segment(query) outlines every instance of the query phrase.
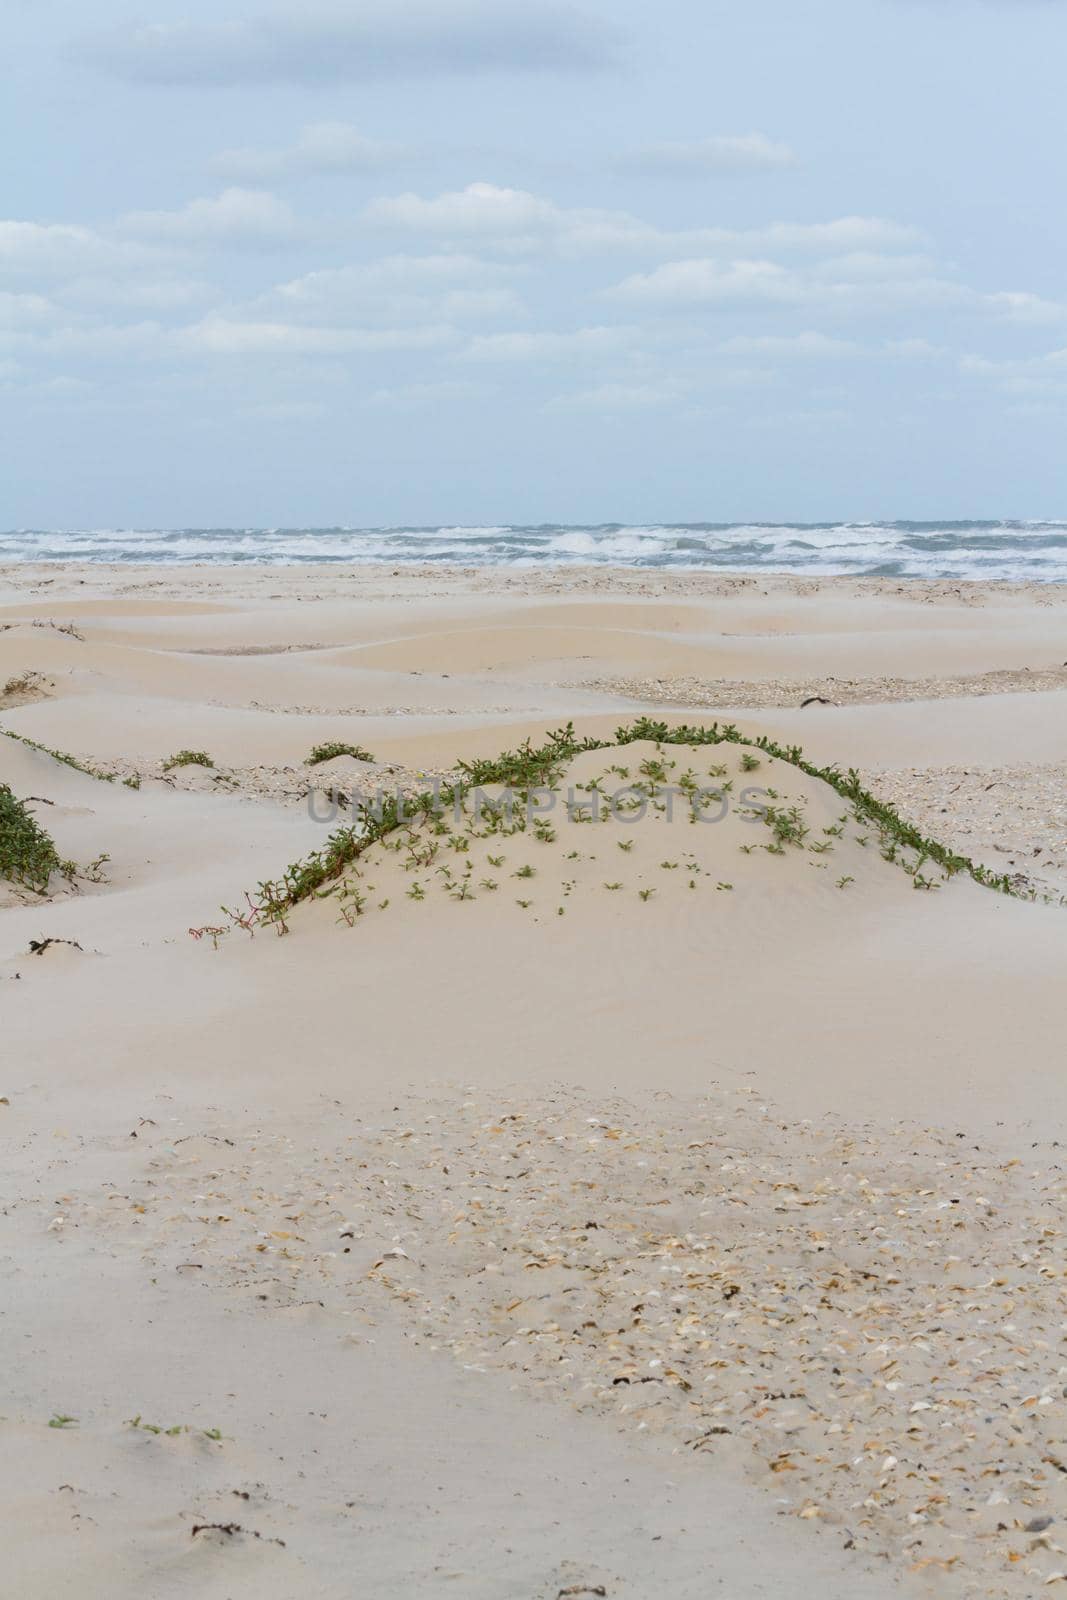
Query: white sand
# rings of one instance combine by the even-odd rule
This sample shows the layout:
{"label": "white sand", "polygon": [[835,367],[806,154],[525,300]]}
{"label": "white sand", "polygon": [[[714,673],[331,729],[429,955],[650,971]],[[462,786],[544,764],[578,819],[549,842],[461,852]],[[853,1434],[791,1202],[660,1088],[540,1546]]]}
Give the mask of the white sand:
{"label": "white sand", "polygon": [[[0,585],[0,685],[35,671],[47,693],[10,696],[0,726],[140,780],[103,782],[3,738],[0,773],[78,864],[109,854],[95,881],[40,898],[0,888],[1,1125],[6,1133],[1,1306],[9,1377],[2,1413],[10,1586],[21,1595],[546,1595],[601,1584],[609,1595],[1029,1595],[1062,1568],[1064,1405],[1062,1187],[1056,1143],[1067,1112],[1062,1056],[1067,909],[1001,897],[961,877],[924,893],[853,826],[827,837],[845,807],[830,790],[775,761],[744,774],[737,746],[699,753],[803,806],[809,840],[776,856],[764,824],[605,823],[481,840],[419,868],[380,847],[351,889],[297,909],[287,936],[188,937],[325,839],[300,800],[312,744],[345,740],[410,775],[511,746],[568,719],[601,736],[632,714],[625,697],[587,684],[690,673],[703,681],[806,683],[821,670],[877,683],[1053,668],[1067,656],[1060,592],[597,573],[497,575],[16,569]],[[1055,775],[1067,758],[1062,689],[903,699],[887,683],[884,703],[739,710],[742,726],[868,771],[958,849],[977,831],[967,807],[939,813],[936,773],[1009,771],[1027,803],[980,816],[977,853],[995,864],[1058,838]],[[633,746],[577,759],[577,782],[655,756]],[[647,1297],[663,1278],[691,1297],[665,1318]],[[180,747],[208,751],[216,767],[160,770]]]}

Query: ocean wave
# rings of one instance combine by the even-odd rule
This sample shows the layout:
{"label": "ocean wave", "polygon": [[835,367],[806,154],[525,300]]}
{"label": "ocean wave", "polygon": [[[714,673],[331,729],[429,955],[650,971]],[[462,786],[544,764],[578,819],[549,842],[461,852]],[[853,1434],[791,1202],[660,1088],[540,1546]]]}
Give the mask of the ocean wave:
{"label": "ocean wave", "polygon": [[0,562],[121,562],[169,565],[270,563],[276,565],[389,563],[396,566],[432,564],[474,566],[619,565],[639,568],[862,576],[1067,581],[1067,522],[1020,521],[951,521],[537,525],[152,529],[27,529],[0,531]]}

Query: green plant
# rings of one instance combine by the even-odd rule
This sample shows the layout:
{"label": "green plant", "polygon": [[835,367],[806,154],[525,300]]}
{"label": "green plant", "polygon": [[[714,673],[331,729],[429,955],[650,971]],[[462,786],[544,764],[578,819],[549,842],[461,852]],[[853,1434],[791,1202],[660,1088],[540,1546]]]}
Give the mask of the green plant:
{"label": "green plant", "polygon": [[168,1427],[144,1422],[140,1414],[135,1417],[127,1420],[127,1426],[158,1436],[174,1437],[188,1431],[187,1425],[175,1425]]}
{"label": "green plant", "polygon": [[48,1424],[49,1427],[55,1429],[62,1429],[77,1423],[78,1419],[74,1416],[58,1413],[53,1415]]}
{"label": "green plant", "polygon": [[100,781],[113,782],[115,774],[102,771],[65,752],[45,746],[26,735],[19,734],[7,729],[0,729],[0,734],[22,744],[28,748],[49,756],[53,759],[75,770],[79,771]]}
{"label": "green plant", "polygon": [[39,894],[46,894],[52,873],[59,873],[70,880],[74,875],[74,864],[61,859],[53,841],[28,810],[25,803],[17,799],[8,785],[0,783],[0,877]]}
{"label": "green plant", "polygon": [[[949,877],[965,871],[978,883],[1010,896],[1033,898],[1033,892],[930,839],[866,789],[854,768],[845,773],[835,765],[820,767],[805,759],[799,746],[782,746],[764,734],[750,739],[732,724],[670,725],[645,716],[617,729],[614,739],[579,738],[572,723],[547,734],[545,744],[535,749],[528,739],[517,752],[506,752],[497,758],[458,763],[459,780],[436,794],[426,793],[405,800],[405,815],[401,818],[396,800],[385,800],[378,813],[330,836],[325,847],[286,868],[280,879],[260,883],[246,913],[227,914],[232,924],[253,932],[259,927],[273,927],[280,935],[288,932],[288,913],[303,900],[319,894],[366,851],[420,815],[434,832],[448,832],[441,813],[461,801],[472,786],[502,782],[520,791],[560,778],[567,762],[585,751],[620,747],[638,741],[695,747],[733,744],[752,749],[793,766],[810,777],[829,785],[849,803],[855,821],[873,826],[894,848],[886,859],[897,859],[897,847],[905,847],[927,856]],[[808,831],[794,809],[784,813],[787,842],[800,844]],[[196,936],[216,936],[217,930],[208,927],[194,931]],[[525,867],[514,876],[533,877],[534,869]],[[732,890],[732,884],[720,883],[719,889]]]}
{"label": "green plant", "polygon": [[161,769],[165,772],[191,765],[195,765],[214,770],[214,761],[206,752],[183,749],[163,762]]}
{"label": "green plant", "polygon": [[746,751],[742,756],[741,761],[742,770],[746,772],[754,771],[759,769],[761,765],[760,759],[751,753]]}
{"label": "green plant", "polygon": [[338,741],[324,743],[313,748],[305,760],[305,765],[314,766],[342,756],[348,756],[356,760],[374,763],[375,757],[361,746]]}

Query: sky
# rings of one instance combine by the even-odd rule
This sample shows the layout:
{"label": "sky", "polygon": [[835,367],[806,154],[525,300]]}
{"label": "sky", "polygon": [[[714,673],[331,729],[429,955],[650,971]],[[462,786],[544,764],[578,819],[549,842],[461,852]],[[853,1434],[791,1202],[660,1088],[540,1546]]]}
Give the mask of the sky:
{"label": "sky", "polygon": [[249,0],[6,0],[0,196],[0,526],[57,528],[1067,517],[1067,209],[1064,205],[1066,0],[509,0],[285,0],[267,9]]}

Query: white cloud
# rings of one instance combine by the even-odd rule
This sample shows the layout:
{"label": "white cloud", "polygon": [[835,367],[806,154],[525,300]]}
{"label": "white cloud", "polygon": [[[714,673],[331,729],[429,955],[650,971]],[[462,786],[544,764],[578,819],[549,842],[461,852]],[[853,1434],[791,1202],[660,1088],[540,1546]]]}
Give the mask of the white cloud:
{"label": "white cloud", "polygon": [[675,392],[648,385],[630,385],[618,383],[606,383],[596,387],[557,397],[548,402],[546,409],[558,410],[607,411],[633,411],[658,407],[673,402],[677,397]]}
{"label": "white cloud", "polygon": [[618,352],[632,339],[633,330],[620,327],[589,327],[566,333],[542,331],[500,333],[475,337],[463,353],[467,359],[483,362],[549,363]]}
{"label": "white cloud", "polygon": [[663,231],[629,214],[594,208],[563,208],[530,192],[478,182],[428,199],[412,192],[373,200],[363,212],[364,220],[374,226],[428,234],[449,239],[473,239],[521,252],[550,248],[562,253],[590,253],[600,250],[629,249],[657,254],[684,249],[694,251],[732,250],[803,251],[893,249],[914,241],[915,230],[881,218],[847,217],[816,224],[777,223],[762,229],[734,230],[715,228]]}
{"label": "white cloud", "polygon": [[695,259],[667,263],[646,274],[636,274],[624,280],[612,293],[621,299],[660,307],[681,306],[725,306],[772,301],[780,304],[798,301],[802,296],[802,288],[795,275],[780,265],[766,260],[742,260],[726,263],[708,259]]}
{"label": "white cloud", "polygon": [[493,392],[487,385],[459,380],[434,381],[374,390],[367,396],[366,403],[371,408],[387,407],[392,410],[403,411],[418,410],[443,404],[480,399]]}
{"label": "white cloud", "polygon": [[328,407],[321,402],[293,400],[274,403],[264,403],[244,408],[239,412],[240,416],[252,420],[273,422],[314,421],[327,414]]}
{"label": "white cloud", "polygon": [[163,258],[159,253],[139,244],[111,239],[92,229],[75,224],[43,224],[18,220],[0,220],[0,282],[32,281],[34,287],[42,279],[56,280],[94,273],[129,275],[157,267]]}
{"label": "white cloud", "polygon": [[354,293],[423,292],[455,287],[472,288],[499,284],[509,280],[516,272],[516,267],[466,254],[450,253],[423,255],[398,254],[337,268],[314,271],[281,286],[279,291],[295,298],[316,297],[322,291],[341,286]]}
{"label": "white cloud", "polygon": [[991,382],[1004,392],[1013,395],[1047,395],[1067,398],[1067,348],[1059,348],[1038,356],[1020,359],[995,360],[972,355],[961,358],[959,365],[964,374]]}
{"label": "white cloud", "polygon": [[936,266],[930,257],[916,254],[900,254],[890,255],[883,252],[857,250],[845,254],[830,257],[818,263],[813,269],[814,274],[821,278],[838,282],[867,283],[884,281],[888,279],[914,278],[928,276],[934,272]]}
{"label": "white cloud", "polygon": [[174,348],[172,331],[154,320],[123,324],[94,322],[74,317],[25,338],[24,349],[47,357],[56,355],[88,358],[92,360],[128,359],[135,360],[152,359],[169,352]]}
{"label": "white cloud", "polygon": [[450,343],[456,338],[452,330],[444,327],[374,330],[308,326],[266,321],[242,321],[222,316],[212,316],[182,331],[180,341],[185,348],[221,355],[295,354],[336,355],[351,353],[431,349]]}
{"label": "white cloud", "polygon": [[221,153],[210,163],[221,175],[237,183],[260,184],[313,175],[347,175],[382,171],[404,159],[408,153],[403,145],[367,138],[351,124],[339,121],[313,123],[303,128],[292,146],[271,150],[248,148],[232,149]]}
{"label": "white cloud", "polygon": [[1037,325],[1061,322],[1067,319],[1067,304],[1051,301],[1031,293],[1005,291],[986,295],[986,301],[991,309],[1001,314],[1010,321]]}
{"label": "white cloud", "polygon": [[400,323],[435,320],[477,321],[524,314],[523,302],[505,282],[508,269],[470,256],[450,255],[414,257],[400,255],[371,262],[312,272],[279,286],[274,293],[279,303],[300,316],[384,320]]}
{"label": "white cloud", "polygon": [[75,401],[87,398],[97,392],[97,385],[90,380],[77,376],[66,374],[60,374],[44,380],[32,386],[33,392],[47,397]]}
{"label": "white cloud", "polygon": [[218,290],[211,284],[199,279],[164,277],[157,278],[139,277],[129,280],[100,276],[77,278],[58,287],[55,292],[64,305],[88,309],[134,308],[162,313],[190,309],[218,297]]}
{"label": "white cloud", "polygon": [[891,356],[906,360],[926,361],[941,358],[947,354],[945,347],[934,344],[922,338],[916,337],[885,341],[884,348]]}
{"label": "white cloud", "polygon": [[702,230],[702,236],[725,246],[820,252],[828,250],[860,252],[881,249],[898,249],[914,242],[918,236],[917,229],[882,218],[850,215],[823,223],[775,223],[762,228],[735,231],[723,230]]}
{"label": "white cloud", "polygon": [[793,335],[736,336],[725,341],[717,347],[724,354],[764,355],[778,357],[825,358],[853,356],[862,352],[862,346],[852,341],[831,337],[815,331],[806,331]]}
{"label": "white cloud", "polygon": [[721,135],[688,142],[667,142],[651,145],[631,153],[618,164],[623,170],[654,175],[704,176],[782,170],[797,165],[797,157],[790,147],[758,133],[744,135]]}
{"label": "white cloud", "polygon": [[662,310],[738,306],[763,300],[830,316],[863,319],[936,311],[1037,322],[1058,321],[1066,314],[1052,303],[1024,295],[984,293],[958,281],[938,275],[927,256],[855,252],[817,262],[786,265],[766,259],[723,260],[716,256],[670,261],[648,272],[630,275],[607,293],[613,298]]}
{"label": "white cloud", "polygon": [[445,193],[433,199],[425,199],[412,192],[373,201],[364,212],[365,219],[373,224],[438,234],[494,237],[533,235],[557,231],[566,224],[567,214],[550,202],[525,191],[499,187],[486,182],[476,182],[461,191]]}
{"label": "white cloud", "polygon": [[122,231],[183,245],[269,245],[289,241],[296,234],[296,222],[290,207],[267,191],[230,187],[216,197],[194,199],[181,209],[132,212],[121,218],[119,226]]}
{"label": "white cloud", "polygon": [[146,84],[221,86],[263,83],[327,84],[507,71],[532,72],[599,69],[614,57],[616,29],[571,7],[538,0],[364,0],[356,7],[281,12],[240,21],[205,24],[183,22],[125,26],[82,40],[75,50],[83,58],[126,80]]}
{"label": "white cloud", "polygon": [[20,330],[38,327],[55,319],[57,315],[57,307],[45,297],[31,293],[16,293],[0,290],[0,330]]}

